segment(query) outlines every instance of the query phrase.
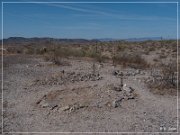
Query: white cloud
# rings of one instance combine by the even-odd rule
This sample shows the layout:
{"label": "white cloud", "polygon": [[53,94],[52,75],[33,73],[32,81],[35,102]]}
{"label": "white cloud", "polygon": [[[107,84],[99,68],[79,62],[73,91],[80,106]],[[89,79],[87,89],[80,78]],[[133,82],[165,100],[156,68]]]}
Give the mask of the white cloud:
{"label": "white cloud", "polygon": [[82,12],[85,13],[90,13],[88,14],[80,14],[76,15],[79,16],[83,17],[81,16],[97,17],[109,16],[109,17],[125,20],[162,20],[171,21],[175,21],[176,19],[168,17],[152,16],[144,16],[132,14],[133,15],[126,15],[128,14],[124,15],[115,13],[110,13],[102,11],[95,10],[91,9],[83,8],[73,6],[69,6],[61,4],[49,4],[49,3],[46,5],[50,6],[62,8],[71,10],[76,11]]}

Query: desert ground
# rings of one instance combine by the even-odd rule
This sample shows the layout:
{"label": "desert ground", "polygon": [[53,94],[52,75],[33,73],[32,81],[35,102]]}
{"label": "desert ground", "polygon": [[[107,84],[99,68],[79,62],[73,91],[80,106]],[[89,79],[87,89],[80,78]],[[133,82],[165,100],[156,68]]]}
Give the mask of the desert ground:
{"label": "desert ground", "polygon": [[[9,42],[5,43],[6,52],[3,55],[3,115],[3,128],[4,132],[162,132],[162,134],[166,132],[177,132],[177,103],[177,70],[173,68],[177,63],[177,50],[175,41],[148,41],[136,43],[130,42],[107,43],[97,42],[95,44],[90,42],[85,47],[81,44],[69,45],[54,45],[40,46],[41,53],[35,54],[32,49],[37,47],[35,45],[30,47],[26,45],[12,46]],[[87,53],[92,46],[96,55],[88,55],[76,54],[83,50]],[[70,51],[66,50],[69,48],[74,48]],[[79,51],[72,52],[73,49]]]}

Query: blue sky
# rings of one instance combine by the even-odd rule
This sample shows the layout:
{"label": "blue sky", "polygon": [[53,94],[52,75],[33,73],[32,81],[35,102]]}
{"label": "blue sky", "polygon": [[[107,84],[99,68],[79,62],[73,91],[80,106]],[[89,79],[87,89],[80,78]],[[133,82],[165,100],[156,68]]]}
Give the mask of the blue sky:
{"label": "blue sky", "polygon": [[161,36],[165,38],[176,38],[176,30],[177,32],[176,24],[177,22],[176,17],[177,13],[176,4],[169,4],[163,3],[157,4],[125,4],[119,3],[109,4],[93,4],[67,3],[29,4],[28,3],[20,4],[4,3],[3,8],[3,13],[4,17],[3,21],[4,25],[4,38],[16,36],[27,37],[43,37],[66,38],[84,38],[88,39],[99,38],[114,38],[119,39],[128,38],[151,37],[159,37]]}

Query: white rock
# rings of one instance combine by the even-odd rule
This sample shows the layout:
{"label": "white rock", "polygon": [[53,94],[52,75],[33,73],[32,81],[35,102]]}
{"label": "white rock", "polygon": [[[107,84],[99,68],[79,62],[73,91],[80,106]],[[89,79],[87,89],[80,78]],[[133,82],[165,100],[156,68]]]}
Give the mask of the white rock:
{"label": "white rock", "polygon": [[44,109],[45,108],[49,106],[49,104],[47,103],[45,103],[41,105]]}
{"label": "white rock", "polygon": [[69,106],[65,106],[60,108],[59,107],[59,111],[66,111],[70,109],[70,107]]}

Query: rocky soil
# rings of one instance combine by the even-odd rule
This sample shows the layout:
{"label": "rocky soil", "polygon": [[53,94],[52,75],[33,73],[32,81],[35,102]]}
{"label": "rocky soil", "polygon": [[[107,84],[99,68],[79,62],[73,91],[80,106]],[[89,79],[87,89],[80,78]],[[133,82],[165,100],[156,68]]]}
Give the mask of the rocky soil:
{"label": "rocky soil", "polygon": [[[25,55],[9,55],[4,57],[4,87],[3,92],[4,110],[4,126],[3,128],[5,132],[163,132],[177,132],[177,97],[170,95],[157,95],[150,92],[146,85],[146,82],[151,81],[150,70],[140,70],[127,68],[125,69],[119,66],[114,67],[111,63],[102,63],[104,64],[95,63],[96,69],[94,73],[92,66],[94,62],[89,60],[73,59],[66,59],[64,60],[70,64],[57,66],[49,62],[45,62],[41,57]],[[122,82],[120,73],[123,72],[123,87],[121,84]]]}

